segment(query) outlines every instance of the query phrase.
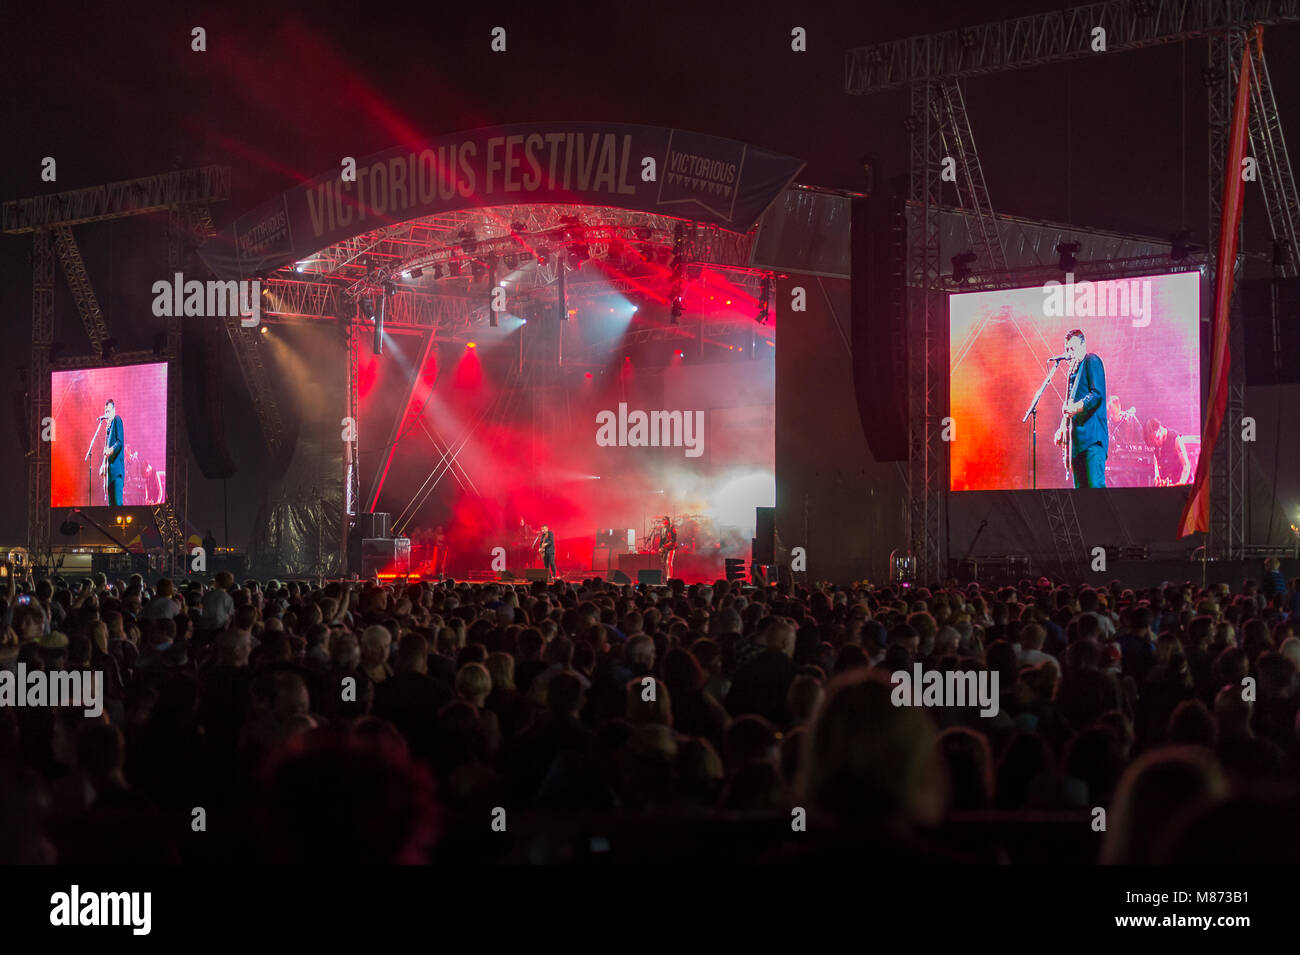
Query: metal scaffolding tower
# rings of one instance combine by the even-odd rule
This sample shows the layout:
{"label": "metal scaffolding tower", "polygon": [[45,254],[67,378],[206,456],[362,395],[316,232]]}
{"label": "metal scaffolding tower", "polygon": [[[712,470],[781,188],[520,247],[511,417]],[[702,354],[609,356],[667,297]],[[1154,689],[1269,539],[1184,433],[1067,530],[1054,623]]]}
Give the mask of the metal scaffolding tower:
{"label": "metal scaffolding tower", "polygon": [[[1300,21],[1300,0],[1112,0],[1075,8],[865,46],[847,51],[845,62],[845,92],[862,96],[902,87],[910,87],[910,200],[914,213],[908,243],[909,323],[913,349],[910,369],[909,540],[921,579],[937,578],[945,573],[941,521],[946,484],[947,455],[937,428],[945,413],[946,328],[939,274],[940,164],[946,155],[958,160],[958,199],[970,212],[971,248],[982,250],[988,265],[1005,267],[959,82],[963,78],[1097,56],[1093,46],[1099,28],[1104,31],[1107,55],[1199,38],[1210,39],[1209,89],[1210,187],[1210,249],[1217,240],[1223,156],[1231,117],[1231,89],[1244,47],[1245,31],[1254,26]],[[1262,53],[1255,74],[1252,146],[1268,185],[1265,196],[1275,240],[1290,240],[1288,268],[1296,270],[1300,254],[1294,240],[1300,207]],[[1240,555],[1245,539],[1245,457],[1239,431],[1245,388],[1236,362],[1228,413],[1214,463],[1211,547],[1223,557]],[[1075,553],[1077,523],[1045,495],[1044,504],[1060,558]]]}
{"label": "metal scaffolding tower", "polygon": [[[169,265],[176,269],[211,230],[206,205],[229,198],[230,174],[228,167],[208,166],[59,193],[4,202],[0,210],[0,231],[11,235],[31,233],[33,242],[32,345],[28,372],[28,451],[27,544],[34,561],[49,565],[52,544],[50,530],[50,449],[42,434],[44,421],[51,413],[54,269],[56,255],[61,264],[93,350],[92,355],[58,362],[61,367],[83,367],[103,361],[100,350],[110,333],[71,228],[75,225],[164,212],[169,216]],[[169,321],[165,354],[169,364],[167,502],[153,513],[164,544],[168,570],[173,572],[182,547],[187,501],[186,463],[188,455],[181,409],[180,325],[178,316]]]}

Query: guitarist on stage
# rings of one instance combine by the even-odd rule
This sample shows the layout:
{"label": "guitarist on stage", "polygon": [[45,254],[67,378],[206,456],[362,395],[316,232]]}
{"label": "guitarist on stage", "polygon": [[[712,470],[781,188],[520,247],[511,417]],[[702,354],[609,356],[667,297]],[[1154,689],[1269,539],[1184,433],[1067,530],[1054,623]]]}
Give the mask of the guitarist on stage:
{"label": "guitarist on stage", "polygon": [[544,523],[534,542],[534,548],[541,558],[548,575],[548,583],[559,576],[555,561],[555,542],[554,533],[550,530],[548,525]]}
{"label": "guitarist on stage", "polygon": [[124,428],[123,419],[116,415],[114,400],[110,398],[105,402],[103,420],[108,421],[103,460],[99,473],[103,477],[106,502],[108,506],[123,506],[123,488],[125,475],[124,436]]}
{"label": "guitarist on stage", "polygon": [[1085,336],[1081,329],[1073,329],[1066,334],[1065,354],[1069,361],[1068,389],[1061,424],[1055,435],[1055,443],[1066,450],[1067,466],[1073,475],[1075,488],[1105,488],[1105,466],[1109,451],[1109,436],[1104,365],[1098,355],[1087,353]]}

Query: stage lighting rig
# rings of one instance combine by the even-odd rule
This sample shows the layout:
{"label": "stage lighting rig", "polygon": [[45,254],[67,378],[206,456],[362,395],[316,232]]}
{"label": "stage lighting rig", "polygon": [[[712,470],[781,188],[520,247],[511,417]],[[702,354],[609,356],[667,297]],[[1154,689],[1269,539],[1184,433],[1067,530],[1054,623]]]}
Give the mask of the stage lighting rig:
{"label": "stage lighting rig", "polygon": [[950,261],[952,265],[952,274],[951,279],[954,284],[962,284],[972,273],[971,265],[976,261],[977,255],[972,252],[965,252],[952,257]]}
{"label": "stage lighting rig", "polygon": [[458,235],[460,239],[460,246],[463,251],[468,254],[472,254],[477,247],[477,241],[474,229],[466,227],[459,230]]}
{"label": "stage lighting rig", "polygon": [[762,278],[760,285],[760,308],[755,320],[759,325],[765,325],[770,315],[771,276],[765,273]]}
{"label": "stage lighting rig", "polygon": [[1077,265],[1076,254],[1080,251],[1081,245],[1078,241],[1066,243],[1059,243],[1055,250],[1058,255],[1058,263],[1061,270],[1067,273],[1073,273]]}

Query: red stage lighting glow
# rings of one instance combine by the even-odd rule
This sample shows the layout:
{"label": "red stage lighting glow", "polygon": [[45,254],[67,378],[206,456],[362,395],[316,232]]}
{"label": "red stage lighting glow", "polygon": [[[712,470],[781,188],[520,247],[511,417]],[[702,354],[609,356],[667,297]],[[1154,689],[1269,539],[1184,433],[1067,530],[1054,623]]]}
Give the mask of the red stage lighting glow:
{"label": "red stage lighting glow", "polygon": [[585,372],[585,378],[588,379],[592,379],[593,376],[591,372],[587,372],[586,374]]}
{"label": "red stage lighting glow", "polygon": [[684,356],[683,350],[679,349],[674,352],[676,357],[680,358]]}
{"label": "red stage lighting glow", "polygon": [[467,343],[467,348],[473,349],[476,348],[476,342],[471,341]]}
{"label": "red stage lighting glow", "polygon": [[629,356],[625,356],[625,363],[630,363],[631,359],[631,357]]}

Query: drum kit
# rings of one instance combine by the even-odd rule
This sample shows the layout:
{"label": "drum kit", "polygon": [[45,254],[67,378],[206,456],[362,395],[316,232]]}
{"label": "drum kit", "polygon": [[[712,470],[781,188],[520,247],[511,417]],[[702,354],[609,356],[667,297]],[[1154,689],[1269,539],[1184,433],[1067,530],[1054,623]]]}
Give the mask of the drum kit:
{"label": "drum kit", "polygon": [[155,470],[151,463],[141,457],[140,452],[129,444],[126,446],[125,481],[123,492],[123,501],[127,504],[142,504],[148,506],[161,504],[165,496],[165,470]]}
{"label": "drum kit", "polygon": [[[674,523],[677,533],[677,552],[696,553],[717,544],[718,536],[714,521],[708,514],[684,514],[678,516]],[[641,539],[639,549],[640,553],[659,553],[661,537],[663,529],[663,515],[650,520]]]}

